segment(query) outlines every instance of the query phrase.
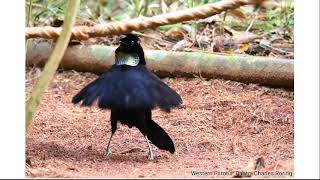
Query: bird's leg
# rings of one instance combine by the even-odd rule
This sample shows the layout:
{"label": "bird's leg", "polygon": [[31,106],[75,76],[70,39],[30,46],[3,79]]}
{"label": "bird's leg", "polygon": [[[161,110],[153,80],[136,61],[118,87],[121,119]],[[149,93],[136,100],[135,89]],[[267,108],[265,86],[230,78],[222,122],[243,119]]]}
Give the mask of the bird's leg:
{"label": "bird's leg", "polygon": [[110,145],[113,134],[113,132],[110,137],[109,141],[106,148],[105,149],[105,155],[108,156],[111,154]]}
{"label": "bird's leg", "polygon": [[148,158],[149,160],[153,160],[154,158],[153,151],[152,153],[152,148],[147,137],[148,136],[145,136],[146,142],[147,140],[148,148]]}

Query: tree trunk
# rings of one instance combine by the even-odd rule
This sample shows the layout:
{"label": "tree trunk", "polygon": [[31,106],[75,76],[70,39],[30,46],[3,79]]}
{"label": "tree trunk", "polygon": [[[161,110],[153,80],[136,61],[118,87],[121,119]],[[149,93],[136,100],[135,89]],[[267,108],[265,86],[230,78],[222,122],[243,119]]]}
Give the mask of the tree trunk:
{"label": "tree trunk", "polygon": [[[206,78],[219,78],[238,81],[248,83],[255,83],[269,86],[290,88],[294,88],[294,60],[284,59],[278,59],[270,57],[262,57],[243,55],[232,55],[228,56],[209,53],[193,52],[177,52],[154,50],[145,50],[145,55],[148,68],[156,74],[161,77],[167,76],[172,77],[178,76],[189,77],[200,76]],[[73,69],[78,71],[91,72],[98,74],[105,72],[114,62],[114,53],[115,47],[99,45],[70,45],[67,49],[59,67],[65,70]],[[27,46],[27,53],[26,58],[28,66],[43,66],[46,62],[54,47],[53,43],[47,42],[42,42],[28,41]]]}

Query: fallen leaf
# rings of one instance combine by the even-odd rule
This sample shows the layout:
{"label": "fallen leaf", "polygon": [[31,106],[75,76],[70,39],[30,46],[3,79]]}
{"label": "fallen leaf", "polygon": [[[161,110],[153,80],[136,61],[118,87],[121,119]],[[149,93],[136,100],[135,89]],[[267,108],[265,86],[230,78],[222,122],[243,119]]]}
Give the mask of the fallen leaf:
{"label": "fallen leaf", "polygon": [[236,53],[243,53],[248,50],[250,46],[247,44],[242,44],[240,45],[239,46],[239,47],[236,51]]}
{"label": "fallen leaf", "polygon": [[229,15],[230,15],[237,18],[242,19],[247,19],[246,15],[241,12],[240,10],[236,9],[232,10],[228,10]]}
{"label": "fallen leaf", "polygon": [[237,32],[239,33],[235,34],[234,35],[232,38],[235,44],[243,44],[248,43],[260,38],[261,37],[257,35],[249,32]]}
{"label": "fallen leaf", "polygon": [[181,28],[174,27],[172,28],[166,32],[165,33],[166,36],[171,39],[174,40],[178,41],[184,39],[185,34],[184,34],[183,30],[179,29]]}

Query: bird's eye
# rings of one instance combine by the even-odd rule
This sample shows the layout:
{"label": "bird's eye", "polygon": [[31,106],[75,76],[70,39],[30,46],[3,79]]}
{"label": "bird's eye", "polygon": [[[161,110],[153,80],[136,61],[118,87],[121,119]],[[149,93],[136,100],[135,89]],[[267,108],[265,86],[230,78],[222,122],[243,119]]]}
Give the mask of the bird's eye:
{"label": "bird's eye", "polygon": [[134,43],[134,41],[131,41],[132,46]]}

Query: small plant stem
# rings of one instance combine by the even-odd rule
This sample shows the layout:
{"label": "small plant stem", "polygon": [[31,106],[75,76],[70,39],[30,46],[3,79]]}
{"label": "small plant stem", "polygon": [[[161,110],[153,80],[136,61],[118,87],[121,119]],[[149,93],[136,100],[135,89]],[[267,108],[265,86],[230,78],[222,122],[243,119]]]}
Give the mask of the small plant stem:
{"label": "small plant stem", "polygon": [[66,49],[68,45],[71,36],[73,23],[74,24],[77,12],[80,2],[80,0],[68,0],[68,10],[65,17],[64,23],[61,34],[57,42],[49,59],[44,68],[43,73],[40,77],[37,82],[27,103],[26,110],[26,130],[29,127],[32,117],[40,103],[44,90],[48,87],[52,79],[55,72],[58,67]]}

